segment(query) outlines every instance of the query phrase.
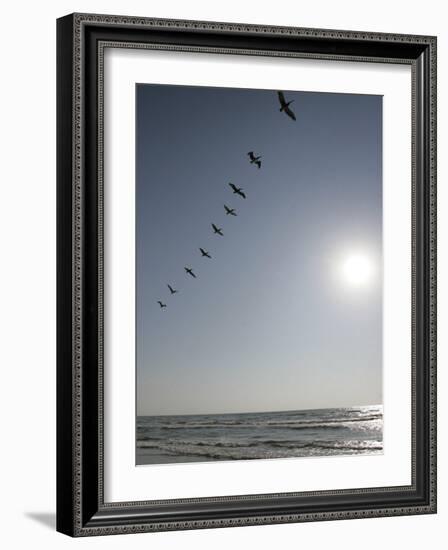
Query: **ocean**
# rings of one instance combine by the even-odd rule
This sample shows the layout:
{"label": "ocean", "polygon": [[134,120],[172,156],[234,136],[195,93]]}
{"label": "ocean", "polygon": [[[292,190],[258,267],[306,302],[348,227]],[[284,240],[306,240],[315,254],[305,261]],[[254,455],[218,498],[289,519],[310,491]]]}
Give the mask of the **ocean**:
{"label": "ocean", "polygon": [[174,463],[303,457],[319,456],[379,454],[383,452],[383,417],[381,405],[311,410],[230,414],[152,416],[137,416],[136,465]]}

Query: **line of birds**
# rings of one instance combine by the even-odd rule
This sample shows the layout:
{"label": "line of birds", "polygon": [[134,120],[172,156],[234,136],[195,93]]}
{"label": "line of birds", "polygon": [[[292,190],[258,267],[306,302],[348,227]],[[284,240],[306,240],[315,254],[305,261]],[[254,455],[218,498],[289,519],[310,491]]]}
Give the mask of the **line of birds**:
{"label": "line of birds", "polygon": [[[233,183],[229,183],[229,185],[233,191],[233,193],[238,195],[245,199],[247,198],[242,188],[236,187]],[[213,230],[213,233],[220,236],[224,236],[223,229],[219,227],[214,223],[210,223]],[[251,159],[251,163],[256,163],[259,169],[261,166],[261,156],[255,157],[253,152],[248,152],[249,157],[256,159],[253,162]],[[224,204],[226,215],[237,216],[236,209],[228,206]],[[201,257],[205,258],[212,259],[211,255],[208,251],[201,247],[198,248],[201,254]],[[193,278],[198,278],[191,267],[184,267],[185,273],[189,275]],[[178,290],[174,288],[169,284],[166,284],[169,290],[171,295],[178,293]],[[165,308],[168,306],[160,300],[157,302],[161,308]]]}
{"label": "line of birds", "polygon": [[[294,121],[296,120],[296,116],[289,106],[295,100],[286,101],[284,94],[280,91],[277,91],[278,99],[280,103],[280,112],[283,112]],[[261,156],[256,156],[252,150],[247,153],[250,163],[256,165],[259,170],[261,167]],[[246,199],[246,195],[244,192],[243,188],[239,188],[230,182],[229,185],[234,194],[238,195],[244,199]],[[223,230],[212,222],[211,226],[214,233],[220,236],[224,236]],[[224,204],[226,215],[237,216],[235,209]],[[213,258],[208,251],[203,248],[199,247],[201,257],[211,259]],[[186,274],[196,279],[197,277],[192,268],[186,266],[184,269]],[[170,284],[166,284],[169,290],[171,295],[177,294],[179,291],[171,286]],[[165,308],[168,306],[160,300],[157,301],[161,309]]]}

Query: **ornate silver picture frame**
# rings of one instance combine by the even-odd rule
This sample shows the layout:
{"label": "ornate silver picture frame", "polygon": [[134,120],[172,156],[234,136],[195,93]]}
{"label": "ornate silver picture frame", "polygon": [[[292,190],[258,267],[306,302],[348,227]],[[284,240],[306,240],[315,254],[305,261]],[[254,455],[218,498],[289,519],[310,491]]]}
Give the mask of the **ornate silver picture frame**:
{"label": "ornate silver picture frame", "polygon": [[[208,22],[168,20],[104,15],[72,14],[57,20],[57,187],[58,275],[57,393],[57,530],[71,536],[83,536],[343,519],[436,513],[436,37]],[[105,289],[108,283],[105,271],[106,210],[107,188],[104,177],[105,158],[105,52],[109,49],[133,51],[187,52],[193,56],[206,53],[221,56],[231,55],[277,59],[326,61],[333,64],[349,62],[410,67],[410,87],[411,107],[409,114],[411,133],[409,164],[410,274],[410,351],[408,364],[410,375],[410,483],[310,490],[297,490],[292,477],[290,491],[265,492],[262,487],[251,492],[199,496],[171,488],[172,498],[159,498],[149,485],[145,498],[108,499],[105,460],[106,389],[107,385],[104,321],[108,311]],[[121,366],[133,372],[135,364]]]}

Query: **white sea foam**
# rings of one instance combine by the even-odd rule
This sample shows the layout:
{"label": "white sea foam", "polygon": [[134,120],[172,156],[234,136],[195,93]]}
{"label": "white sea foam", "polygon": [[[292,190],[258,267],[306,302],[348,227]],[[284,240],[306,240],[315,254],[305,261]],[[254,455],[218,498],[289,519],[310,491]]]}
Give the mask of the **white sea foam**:
{"label": "white sea foam", "polygon": [[364,407],[316,410],[310,411],[295,411],[216,415],[138,417],[137,428],[137,463],[154,463],[191,461],[207,459],[212,460],[226,460],[335,455],[372,454],[382,452],[382,407]]}

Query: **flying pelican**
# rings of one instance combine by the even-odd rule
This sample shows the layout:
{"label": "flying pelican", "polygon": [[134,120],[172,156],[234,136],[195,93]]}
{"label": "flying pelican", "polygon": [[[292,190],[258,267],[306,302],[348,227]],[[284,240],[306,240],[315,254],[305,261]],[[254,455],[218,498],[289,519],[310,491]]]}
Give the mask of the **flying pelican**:
{"label": "flying pelican", "polygon": [[256,164],[258,167],[259,170],[261,167],[261,160],[259,160],[263,157],[259,156],[257,157],[255,156],[253,151],[247,152],[250,159],[250,164]]}
{"label": "flying pelican", "polygon": [[210,254],[202,248],[199,248],[200,251],[202,255],[202,257],[206,257],[210,259],[212,258]]}
{"label": "flying pelican", "polygon": [[169,289],[171,294],[174,294],[178,292],[177,290],[172,288],[171,285],[167,284],[167,285]]}
{"label": "flying pelican", "polygon": [[278,92],[278,97],[281,105],[280,112],[285,112],[289,117],[295,121],[296,117],[294,113],[289,107],[289,105],[295,100],[292,100],[288,102],[286,102],[283,92],[279,91]]}
{"label": "flying pelican", "polygon": [[243,198],[244,198],[245,200],[246,196],[242,191],[244,190],[241,188],[237,188],[233,183],[229,183],[229,186],[232,188],[233,192],[234,193],[239,195]]}
{"label": "flying pelican", "polygon": [[211,223],[213,230],[215,234],[220,234],[218,235],[223,236],[222,228],[218,228],[215,224]]}
{"label": "flying pelican", "polygon": [[161,307],[162,309],[167,307],[166,304],[165,304],[160,301],[156,302],[160,305],[160,309]]}
{"label": "flying pelican", "polygon": [[224,205],[225,210],[227,215],[237,216],[237,215],[234,208],[230,208],[226,205]]}
{"label": "flying pelican", "polygon": [[184,267],[185,271],[194,278],[196,278],[196,276],[193,272],[191,268]]}

